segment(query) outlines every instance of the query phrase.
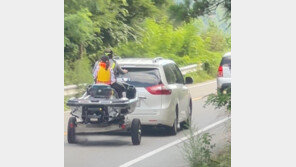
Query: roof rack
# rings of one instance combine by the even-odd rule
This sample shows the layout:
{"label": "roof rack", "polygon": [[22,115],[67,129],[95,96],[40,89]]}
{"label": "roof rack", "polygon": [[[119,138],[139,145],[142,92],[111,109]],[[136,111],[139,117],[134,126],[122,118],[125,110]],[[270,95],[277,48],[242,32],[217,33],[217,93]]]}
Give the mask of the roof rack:
{"label": "roof rack", "polygon": [[160,60],[164,59],[161,57],[157,57],[152,60],[154,62],[152,63],[156,63],[159,59]]}

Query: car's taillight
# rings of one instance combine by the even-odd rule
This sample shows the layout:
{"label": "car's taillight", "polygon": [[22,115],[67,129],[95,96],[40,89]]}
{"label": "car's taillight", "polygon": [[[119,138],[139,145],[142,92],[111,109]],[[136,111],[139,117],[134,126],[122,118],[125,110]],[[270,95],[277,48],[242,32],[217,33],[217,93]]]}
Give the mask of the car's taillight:
{"label": "car's taillight", "polygon": [[170,95],[171,93],[171,89],[166,88],[163,84],[159,84],[159,85],[152,86],[150,87],[146,87],[146,90],[150,93],[154,95]]}
{"label": "car's taillight", "polygon": [[223,77],[223,68],[224,67],[220,66],[219,65],[218,72],[217,76],[219,77]]}

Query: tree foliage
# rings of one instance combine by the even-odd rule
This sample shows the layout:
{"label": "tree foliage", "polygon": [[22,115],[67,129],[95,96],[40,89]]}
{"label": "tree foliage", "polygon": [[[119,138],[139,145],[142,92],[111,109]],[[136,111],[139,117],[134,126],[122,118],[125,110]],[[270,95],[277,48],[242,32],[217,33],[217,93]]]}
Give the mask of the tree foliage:
{"label": "tree foliage", "polygon": [[142,22],[147,17],[153,17],[160,11],[151,0],[140,0],[136,1],[128,0],[85,0],[81,1],[77,0],[65,0],[65,24],[64,28],[65,34],[64,40],[65,56],[65,60],[73,62],[81,58],[83,54],[92,54],[104,49],[104,48],[117,46],[121,42],[126,42],[129,40],[135,40],[138,29],[137,24]]}
{"label": "tree foliage", "polygon": [[[78,81],[73,78],[79,78],[77,73],[73,73],[78,67],[77,63],[88,60],[89,70],[92,64],[102,55],[104,48],[113,48],[116,54],[122,57],[152,57],[161,56],[175,60],[179,65],[183,65],[201,62],[207,62],[214,70],[218,62],[218,60],[225,51],[230,49],[229,43],[230,39],[220,30],[216,23],[211,24],[205,26],[202,19],[193,19],[193,9],[198,3],[192,5],[190,0],[185,0],[185,7],[178,6],[171,0],[95,0],[64,0],[64,47],[65,73],[65,78],[72,80],[64,82],[71,83]],[[173,8],[178,8],[179,12],[169,15]],[[171,20],[178,20],[179,17],[180,22],[177,27]],[[187,11],[192,10],[189,14],[183,16],[185,8]],[[201,10],[195,10],[196,14],[205,13]],[[77,76],[68,77],[70,73]],[[202,1],[205,6],[206,1]]]}
{"label": "tree foliage", "polygon": [[119,46],[115,48],[117,53],[123,57],[156,57],[160,56],[166,58],[173,59],[177,64],[181,65],[208,63],[210,69],[208,72],[215,76],[216,70],[222,54],[228,50],[227,46],[226,37],[215,25],[207,30],[202,29],[204,26],[202,20],[193,20],[178,27],[179,28],[174,28],[172,24],[168,20],[164,18],[158,22],[153,19],[146,19],[143,25],[144,30],[141,35],[141,38],[136,41],[129,41],[128,43],[117,45]]}
{"label": "tree foliage", "polygon": [[184,142],[183,147],[184,156],[187,160],[189,163],[190,167],[215,167],[219,164],[212,160],[212,150],[215,146],[215,144],[212,144],[212,135],[208,133],[204,133],[196,135],[194,135],[193,130],[195,130],[190,128],[189,131],[189,137],[188,142]]}
{"label": "tree foliage", "polygon": [[229,19],[231,18],[231,0],[185,0],[181,3],[170,6],[170,13],[171,19],[175,20],[175,22],[179,23],[183,21],[188,22],[190,21],[190,18],[196,18],[200,16],[209,15],[214,15],[218,7],[222,7],[224,10],[224,19],[228,20]]}
{"label": "tree foliage", "polygon": [[211,104],[212,104],[217,108],[219,108],[226,107],[227,111],[231,112],[231,88],[232,87],[228,88],[224,91],[223,92],[219,91],[218,90],[217,94],[210,94],[207,99],[205,106]]}

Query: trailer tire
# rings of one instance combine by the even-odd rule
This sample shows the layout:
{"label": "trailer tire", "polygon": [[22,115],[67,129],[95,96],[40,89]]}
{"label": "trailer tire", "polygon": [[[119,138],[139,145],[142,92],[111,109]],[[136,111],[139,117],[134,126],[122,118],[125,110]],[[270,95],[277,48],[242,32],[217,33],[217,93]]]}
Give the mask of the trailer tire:
{"label": "trailer tire", "polygon": [[74,117],[70,117],[68,123],[67,139],[69,144],[75,143],[76,141],[75,129],[76,125],[76,118]]}
{"label": "trailer tire", "polygon": [[131,136],[133,145],[139,145],[141,141],[141,123],[139,119],[133,119],[131,126]]}

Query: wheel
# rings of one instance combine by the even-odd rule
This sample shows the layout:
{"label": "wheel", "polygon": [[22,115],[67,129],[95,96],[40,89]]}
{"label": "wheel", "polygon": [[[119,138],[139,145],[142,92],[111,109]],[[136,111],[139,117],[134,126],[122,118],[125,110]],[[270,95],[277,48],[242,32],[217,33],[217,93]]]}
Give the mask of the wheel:
{"label": "wheel", "polygon": [[76,122],[76,118],[74,117],[70,117],[68,122],[68,126],[67,139],[69,144],[75,143],[76,137],[75,132]]}
{"label": "wheel", "polygon": [[174,121],[173,126],[168,128],[168,131],[170,135],[176,135],[177,134],[178,126],[178,109],[176,106],[176,117]]}
{"label": "wheel", "polygon": [[192,113],[192,102],[190,101],[189,111],[189,115],[186,121],[182,122],[181,127],[183,129],[189,129],[190,125],[191,127]]}
{"label": "wheel", "polygon": [[139,145],[141,141],[141,123],[139,119],[133,119],[131,126],[131,136],[133,145]]}

